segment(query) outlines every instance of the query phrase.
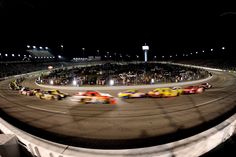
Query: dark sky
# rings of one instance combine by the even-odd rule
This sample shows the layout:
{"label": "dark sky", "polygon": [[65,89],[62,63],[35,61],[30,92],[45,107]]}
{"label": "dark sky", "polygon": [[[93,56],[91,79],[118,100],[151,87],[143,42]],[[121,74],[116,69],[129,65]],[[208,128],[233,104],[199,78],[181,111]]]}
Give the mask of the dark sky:
{"label": "dark sky", "polygon": [[65,1],[59,2],[42,0],[38,2],[33,2],[29,0],[23,0],[16,2],[9,0],[0,0],[0,12],[1,24],[0,22],[1,33],[0,38],[1,42],[0,47],[25,47],[26,44],[43,45],[56,49],[60,44],[64,44],[64,50],[67,55],[73,55],[81,52],[81,48],[85,47],[87,52],[94,53],[98,48],[102,52],[107,51],[121,53],[142,53],[141,47],[145,42],[150,45],[151,51],[159,54],[163,54],[171,52],[180,52],[194,49],[205,48],[230,44],[234,43],[235,25],[236,16],[231,8],[227,7],[228,5],[221,3],[216,4],[216,2],[207,4],[205,3],[168,2],[162,3],[158,2],[140,1],[127,2],[117,1],[100,2],[86,1],[86,3],[78,3]]}

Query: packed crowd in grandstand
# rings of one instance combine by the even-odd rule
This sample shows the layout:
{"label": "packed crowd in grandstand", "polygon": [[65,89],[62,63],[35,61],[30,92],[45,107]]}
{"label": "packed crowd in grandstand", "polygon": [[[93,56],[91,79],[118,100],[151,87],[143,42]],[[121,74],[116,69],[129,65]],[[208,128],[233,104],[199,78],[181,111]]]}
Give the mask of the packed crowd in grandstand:
{"label": "packed crowd in grandstand", "polygon": [[29,62],[23,61],[25,62],[0,62],[0,78],[2,78],[13,75],[21,74],[30,72],[40,70],[47,70],[49,65],[52,65],[54,67],[59,67],[66,66],[70,63],[62,62]]}
{"label": "packed crowd in grandstand", "polygon": [[[178,82],[194,80],[200,79],[208,76],[208,72],[204,70],[190,68],[177,66],[159,64],[155,63],[129,64],[114,64],[106,63],[108,64],[94,66],[84,67],[77,67],[70,69],[65,69],[67,68],[62,69],[54,70],[48,75],[42,76],[40,78],[39,83],[45,84],[64,85],[72,85],[72,84],[80,86],[87,85],[110,85],[111,80],[113,81],[112,85],[130,85],[147,84],[151,84],[169,82]],[[76,84],[72,83],[76,81]]]}
{"label": "packed crowd in grandstand", "polygon": [[[80,86],[85,85],[109,85],[111,79],[114,81],[114,85],[125,85],[148,84],[166,82],[178,82],[187,80],[200,79],[196,77],[202,78],[205,74],[201,71],[195,71],[195,69],[187,69],[176,67],[163,67],[163,65],[153,66],[147,66],[131,64],[127,66],[118,65],[114,64],[108,64],[90,67],[81,68],[65,69],[65,67],[62,71],[62,67],[73,66],[81,63],[75,62],[47,61],[45,62],[23,61],[0,61],[0,78],[3,78],[9,76],[26,73],[39,70],[47,70],[49,65],[53,66],[55,68],[61,68],[60,70],[54,71],[48,76],[44,76],[41,83],[50,84],[50,80],[53,80],[53,84],[58,85],[72,85],[76,79],[76,85]],[[190,59],[188,60],[173,60],[173,62],[205,66],[215,68],[219,68],[227,70],[236,70],[236,63],[233,59],[231,60],[229,59],[226,61],[222,59],[214,59],[210,60],[204,59]]]}

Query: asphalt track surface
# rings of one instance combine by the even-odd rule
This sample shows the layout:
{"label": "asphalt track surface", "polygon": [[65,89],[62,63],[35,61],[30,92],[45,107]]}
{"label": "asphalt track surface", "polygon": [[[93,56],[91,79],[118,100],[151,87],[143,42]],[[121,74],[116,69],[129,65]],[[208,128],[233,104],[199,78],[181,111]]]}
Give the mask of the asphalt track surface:
{"label": "asphalt track surface", "polygon": [[[27,96],[19,95],[17,91],[13,91],[8,89],[9,80],[0,82],[0,104],[2,117],[17,127],[39,137],[47,139],[59,143],[89,148],[113,149],[134,148],[150,146],[175,141],[196,134],[217,124],[228,117],[235,112],[236,100],[236,87],[235,89],[236,79],[235,74],[223,72],[213,72],[213,78],[209,81],[214,87],[207,90],[202,94],[182,95],[178,97],[166,98],[146,98],[128,99],[124,100],[117,98],[117,104],[113,105],[109,104],[81,104],[70,101],[69,97],[61,101],[53,100],[41,100],[34,96]],[[34,88],[40,88],[34,84],[34,79],[30,78],[23,82],[22,85]],[[110,91],[104,91],[116,97],[119,90],[114,90]],[[78,91],[64,90],[65,93],[73,94]],[[138,90],[145,92],[152,89]]]}

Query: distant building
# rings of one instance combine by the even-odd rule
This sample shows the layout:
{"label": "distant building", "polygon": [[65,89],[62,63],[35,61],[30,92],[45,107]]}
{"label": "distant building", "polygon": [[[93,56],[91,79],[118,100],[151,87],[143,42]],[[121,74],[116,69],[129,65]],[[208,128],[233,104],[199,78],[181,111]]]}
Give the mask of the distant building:
{"label": "distant building", "polygon": [[101,60],[101,56],[88,56],[88,60],[95,61],[100,61]]}

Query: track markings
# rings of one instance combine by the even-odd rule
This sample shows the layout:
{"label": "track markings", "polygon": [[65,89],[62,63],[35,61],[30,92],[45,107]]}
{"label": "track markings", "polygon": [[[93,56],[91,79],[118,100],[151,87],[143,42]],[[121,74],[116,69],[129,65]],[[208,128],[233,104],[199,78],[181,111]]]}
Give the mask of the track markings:
{"label": "track markings", "polygon": [[6,98],[6,96],[4,96],[4,95],[0,93],[0,96],[4,98]]}
{"label": "track markings", "polygon": [[219,97],[221,98],[214,99],[200,104],[194,105],[197,106],[202,106],[210,103],[215,102],[219,100],[226,98],[224,97]]}
{"label": "track markings", "polygon": [[66,114],[69,112],[55,111],[50,110],[37,107],[28,105],[26,106],[33,109],[49,112],[52,113],[62,114]]}

